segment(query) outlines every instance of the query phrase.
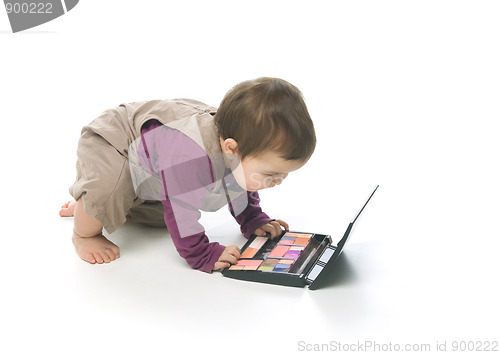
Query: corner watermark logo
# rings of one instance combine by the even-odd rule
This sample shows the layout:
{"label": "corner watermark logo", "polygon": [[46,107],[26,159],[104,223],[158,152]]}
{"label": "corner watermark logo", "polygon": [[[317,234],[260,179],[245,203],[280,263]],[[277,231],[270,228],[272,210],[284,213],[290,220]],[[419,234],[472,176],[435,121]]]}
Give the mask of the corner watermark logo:
{"label": "corner watermark logo", "polygon": [[41,0],[37,1],[21,0],[4,0],[5,8],[7,12],[9,20],[12,30],[14,33],[38,26],[53,20],[63,15],[75,7],[80,0]]}

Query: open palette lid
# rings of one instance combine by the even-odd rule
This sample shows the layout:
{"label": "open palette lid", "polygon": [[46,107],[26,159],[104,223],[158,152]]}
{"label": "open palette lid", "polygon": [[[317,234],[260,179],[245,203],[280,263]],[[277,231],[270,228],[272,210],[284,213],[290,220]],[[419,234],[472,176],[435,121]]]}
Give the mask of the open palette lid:
{"label": "open palette lid", "polygon": [[359,211],[349,224],[342,238],[338,243],[337,246],[329,245],[324,251],[314,266],[310,270],[306,276],[306,279],[309,284],[309,289],[314,290],[320,287],[321,284],[333,267],[335,261],[340,255],[344,247],[355,227],[356,222],[378,188],[378,184],[370,194]]}
{"label": "open palette lid", "polygon": [[345,234],[337,244],[332,244],[331,235],[293,231],[284,231],[279,238],[272,239],[268,237],[252,235],[242,248],[240,259],[234,264],[221,271],[223,275],[232,278],[243,280],[291,286],[302,287],[309,285],[309,289],[313,290],[319,288],[333,266],[336,260],[341,253],[362,212],[378,187],[378,185],[371,193],[360,210],[349,224]]}

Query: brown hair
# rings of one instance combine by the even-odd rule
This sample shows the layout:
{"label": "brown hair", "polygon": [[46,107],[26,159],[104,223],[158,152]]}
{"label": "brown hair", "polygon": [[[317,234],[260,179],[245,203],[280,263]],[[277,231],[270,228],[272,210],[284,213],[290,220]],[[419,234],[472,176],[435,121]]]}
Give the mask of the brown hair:
{"label": "brown hair", "polygon": [[233,138],[238,144],[238,153],[242,160],[247,156],[255,156],[270,150],[278,153],[283,159],[292,160],[307,161],[313,153],[316,143],[316,138],[313,124],[304,101],[303,95],[298,88],[284,80],[275,78],[262,77],[254,80],[245,81],[233,87],[224,97],[215,116],[215,122],[222,139]]}

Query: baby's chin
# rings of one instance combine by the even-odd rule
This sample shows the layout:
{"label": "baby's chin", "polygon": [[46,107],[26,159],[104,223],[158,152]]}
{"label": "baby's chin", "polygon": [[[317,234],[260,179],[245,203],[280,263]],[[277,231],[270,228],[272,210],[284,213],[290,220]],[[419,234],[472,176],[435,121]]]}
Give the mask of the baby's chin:
{"label": "baby's chin", "polygon": [[260,190],[268,189],[274,187],[274,185],[272,186],[260,186],[256,187],[252,186],[248,186],[244,187],[245,190],[249,192],[262,191]]}
{"label": "baby's chin", "polygon": [[265,189],[265,187],[259,186],[247,186],[249,185],[240,186],[243,184],[238,184],[241,188],[248,192],[254,192],[259,191]]}
{"label": "baby's chin", "polygon": [[254,192],[262,190],[264,188],[257,188],[245,186],[246,187],[241,187],[248,192]]}

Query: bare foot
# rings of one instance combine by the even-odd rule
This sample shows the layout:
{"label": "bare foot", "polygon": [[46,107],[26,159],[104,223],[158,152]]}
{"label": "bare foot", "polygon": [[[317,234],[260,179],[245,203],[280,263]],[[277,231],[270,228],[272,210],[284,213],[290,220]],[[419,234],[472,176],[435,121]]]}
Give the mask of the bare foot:
{"label": "bare foot", "polygon": [[80,237],[74,233],[72,238],[77,254],[84,260],[92,264],[98,263],[99,264],[111,262],[120,257],[120,248],[101,234],[91,237]]}
{"label": "bare foot", "polygon": [[61,209],[59,213],[61,217],[73,217],[76,204],[76,201],[73,200],[66,203],[62,206],[61,205]]}

